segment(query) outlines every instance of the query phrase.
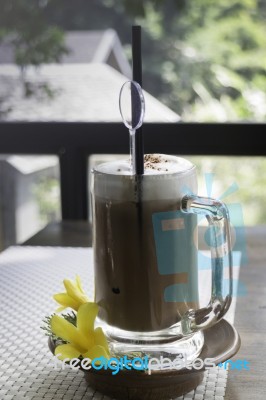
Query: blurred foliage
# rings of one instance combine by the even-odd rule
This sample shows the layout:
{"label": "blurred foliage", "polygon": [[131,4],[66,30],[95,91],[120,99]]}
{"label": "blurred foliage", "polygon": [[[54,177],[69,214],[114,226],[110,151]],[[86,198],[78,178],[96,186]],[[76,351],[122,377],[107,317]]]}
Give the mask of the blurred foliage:
{"label": "blurred foliage", "polygon": [[50,23],[58,25],[65,29],[101,29],[112,28],[116,29],[130,59],[131,25],[138,23],[143,26],[143,87],[150,92],[179,114],[186,121],[207,121],[248,120],[263,121],[266,116],[266,30],[265,26],[266,8],[266,0],[195,0],[191,1],[179,0],[102,0],[78,0],[66,3],[65,0],[55,0],[49,2],[46,8],[46,16]]}
{"label": "blurred foliage", "polygon": [[[152,80],[151,85],[159,89],[157,95],[169,106],[180,114],[183,120],[196,121],[219,121],[251,119],[258,121],[264,120],[266,115],[266,99],[265,95],[266,75],[266,68],[265,15],[261,12],[260,7],[266,7],[255,0],[234,1],[214,0],[199,1],[195,0],[187,3],[178,11],[166,1],[161,9],[156,11],[152,7],[152,11],[146,19],[144,25],[150,37],[154,36],[153,46],[148,46],[146,59],[152,67],[145,64],[145,72],[144,83]],[[152,22],[157,20],[157,26]]]}
{"label": "blurred foliage", "polygon": [[47,23],[45,16],[44,10],[48,5],[51,0],[0,0],[0,41],[5,40],[13,46],[15,53],[15,59],[17,64],[23,69],[29,65],[39,66],[44,63],[54,62],[58,62],[60,58],[67,50],[64,45],[64,34],[62,30],[57,27]]}
{"label": "blurred foliage", "polygon": [[[211,193],[212,197],[217,198],[221,197],[226,204],[233,203],[238,203],[242,206],[244,217],[244,225],[266,224],[266,210],[265,206],[266,190],[266,161],[265,157],[228,157],[220,156],[196,157],[185,157],[192,161],[197,166],[199,185],[199,195],[210,195],[206,190],[206,178],[208,174],[213,174],[213,185]],[[231,188],[234,189],[231,194],[227,194]]]}
{"label": "blurred foliage", "polygon": [[264,121],[266,114],[266,29],[265,25],[266,9],[266,0],[195,0],[191,1],[179,0],[77,0],[69,2],[62,0],[0,0],[0,39],[8,34],[16,51],[16,61],[22,67],[29,64],[37,65],[53,61],[59,61],[62,54],[68,50],[64,47],[62,30],[86,30],[114,28],[118,33],[130,59],[131,25],[137,23],[143,26],[143,87],[179,114],[186,121],[208,121],[247,120]]}
{"label": "blurred foliage", "polygon": [[36,183],[33,189],[33,193],[36,199],[39,208],[40,216],[41,221],[46,224],[52,221],[60,219],[60,192],[59,181],[55,178],[51,178],[43,177],[40,181]]}

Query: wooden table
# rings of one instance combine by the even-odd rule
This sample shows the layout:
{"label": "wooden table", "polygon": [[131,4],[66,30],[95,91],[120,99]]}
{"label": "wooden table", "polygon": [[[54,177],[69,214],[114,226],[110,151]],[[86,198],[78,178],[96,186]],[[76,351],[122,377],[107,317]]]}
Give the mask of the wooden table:
{"label": "wooden table", "polygon": [[240,334],[242,342],[241,348],[235,359],[245,359],[250,362],[250,371],[230,371],[228,378],[227,390],[225,400],[235,400],[252,399],[261,400],[265,399],[266,389],[265,369],[266,367],[266,226],[246,228],[247,245],[247,249],[249,261],[240,271],[240,280],[245,284],[247,291],[247,296],[237,298],[237,304],[235,318],[235,326]]}
{"label": "wooden table", "polygon": [[[246,232],[248,260],[248,264],[242,267],[240,273],[240,281],[243,282],[247,290],[247,295],[237,299],[237,305],[235,319],[235,326],[241,336],[242,344],[241,349],[234,359],[244,359],[249,362],[250,370],[232,370],[229,374],[225,399],[228,400],[247,400],[252,399],[261,400],[265,400],[266,386],[265,372],[266,364],[266,256],[266,226],[259,226],[246,228]],[[54,223],[49,225],[31,239],[24,243],[28,245],[69,246],[78,246],[85,247],[91,245],[91,232],[89,223],[82,221],[63,221],[65,222]]]}
{"label": "wooden table", "polygon": [[23,243],[23,245],[36,246],[59,246],[82,247],[90,247],[92,244],[91,227],[89,222],[82,220],[65,220],[67,221],[54,222],[49,224],[44,228],[32,237]]}

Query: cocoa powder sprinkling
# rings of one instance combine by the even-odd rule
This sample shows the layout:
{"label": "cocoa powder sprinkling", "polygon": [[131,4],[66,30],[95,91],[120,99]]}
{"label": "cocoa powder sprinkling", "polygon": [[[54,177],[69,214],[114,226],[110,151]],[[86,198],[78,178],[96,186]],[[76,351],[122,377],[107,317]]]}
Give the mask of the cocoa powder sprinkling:
{"label": "cocoa powder sprinkling", "polygon": [[164,160],[160,155],[154,154],[145,154],[144,157],[144,168],[153,170],[162,171],[164,170],[167,171],[169,170],[167,169],[162,168],[162,165],[158,166],[156,165],[158,164],[162,164],[168,161],[166,160]]}

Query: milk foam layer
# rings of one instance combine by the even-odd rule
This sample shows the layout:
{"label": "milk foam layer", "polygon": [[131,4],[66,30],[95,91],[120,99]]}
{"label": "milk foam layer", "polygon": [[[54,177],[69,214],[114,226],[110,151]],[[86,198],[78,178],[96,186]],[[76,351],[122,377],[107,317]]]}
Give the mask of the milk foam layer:
{"label": "milk foam layer", "polygon": [[129,160],[120,160],[104,163],[99,165],[94,169],[92,187],[94,191],[95,195],[111,201],[136,201],[137,192],[136,187],[141,188],[141,201],[152,200],[160,200],[169,199],[178,200],[186,194],[197,193],[197,185],[196,168],[192,163],[185,159],[175,156],[160,154],[149,154],[144,156],[144,175],[137,178],[140,184],[136,185],[136,177],[132,175]]}
{"label": "milk foam layer", "polygon": [[[189,161],[180,157],[170,155],[160,154],[146,154],[144,157],[144,175],[170,174],[183,172],[193,168],[193,164]],[[101,164],[96,167],[96,170],[107,174],[122,175],[131,175],[131,170],[130,165],[129,160],[118,160]]]}

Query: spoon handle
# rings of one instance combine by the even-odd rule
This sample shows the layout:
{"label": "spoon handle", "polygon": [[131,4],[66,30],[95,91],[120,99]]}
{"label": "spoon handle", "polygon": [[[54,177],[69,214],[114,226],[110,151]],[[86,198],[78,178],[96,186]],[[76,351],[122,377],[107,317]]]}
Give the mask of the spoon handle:
{"label": "spoon handle", "polygon": [[131,129],[129,130],[130,136],[130,155],[131,171],[134,176],[136,173],[136,141],[135,139],[136,131],[135,129]]}

